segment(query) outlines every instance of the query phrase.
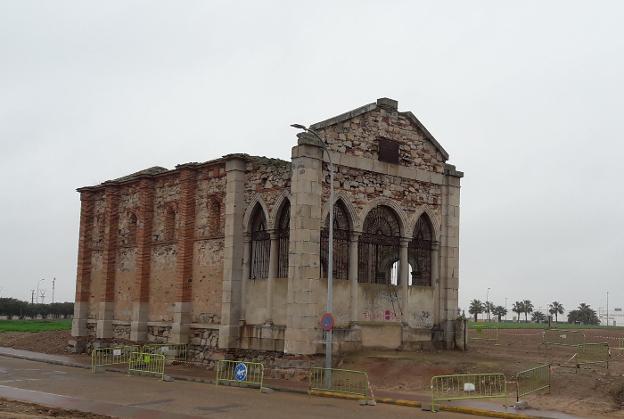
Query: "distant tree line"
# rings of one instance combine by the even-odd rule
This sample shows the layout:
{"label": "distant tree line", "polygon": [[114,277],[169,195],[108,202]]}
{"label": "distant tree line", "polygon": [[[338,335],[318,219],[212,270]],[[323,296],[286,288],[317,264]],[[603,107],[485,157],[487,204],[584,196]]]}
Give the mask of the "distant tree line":
{"label": "distant tree line", "polygon": [[[474,322],[478,321],[478,314],[485,314],[489,320],[493,315],[500,322],[502,317],[507,315],[507,309],[502,306],[498,306],[488,301],[484,303],[479,300],[475,299],[471,301],[468,312],[474,317]],[[537,323],[542,323],[548,321],[548,316],[540,311],[534,311],[534,304],[529,300],[523,300],[514,302],[511,310],[517,314],[517,321],[521,322],[521,316],[523,313],[525,322],[529,322],[529,313],[531,316],[531,321]],[[599,319],[595,310],[585,303],[581,303],[577,309],[568,312],[568,323],[579,323],[595,325],[600,323]],[[548,312],[558,323],[558,315],[562,315],[565,311],[564,306],[556,300],[549,304]]]}
{"label": "distant tree line", "polygon": [[0,316],[6,316],[10,319],[15,318],[32,318],[41,317],[46,318],[50,317],[57,318],[67,318],[74,314],[74,303],[70,302],[43,304],[33,304],[13,298],[0,298]]}

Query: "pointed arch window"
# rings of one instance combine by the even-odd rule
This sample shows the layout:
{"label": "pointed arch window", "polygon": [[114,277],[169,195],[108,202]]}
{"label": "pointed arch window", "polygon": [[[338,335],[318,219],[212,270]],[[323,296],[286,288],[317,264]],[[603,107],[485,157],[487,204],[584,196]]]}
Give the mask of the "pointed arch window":
{"label": "pointed arch window", "polygon": [[370,283],[391,284],[392,272],[392,266],[400,259],[400,224],[398,216],[389,206],[377,206],[371,210],[365,218],[362,235],[358,245],[358,282]]}
{"label": "pointed arch window", "polygon": [[267,230],[267,223],[262,207],[258,204],[254,209],[251,224],[250,259],[249,279],[263,279],[268,277],[269,258],[270,250],[270,236]]}
{"label": "pointed arch window", "polygon": [[278,221],[276,230],[278,242],[278,261],[277,278],[288,278],[289,250],[290,217],[290,205],[287,200],[282,207]]}
{"label": "pointed arch window", "polygon": [[[351,222],[345,205],[342,200],[338,200],[334,206],[333,233],[333,278],[346,280],[348,279],[349,259],[349,243],[352,233]],[[328,213],[321,234],[321,273],[322,277],[327,278],[328,274],[329,237],[329,215]]]}
{"label": "pointed arch window", "polygon": [[415,227],[412,240],[410,241],[408,249],[409,261],[412,268],[410,281],[410,285],[419,286],[432,286],[432,280],[431,270],[432,262],[433,229],[428,215],[424,214],[419,217]]}

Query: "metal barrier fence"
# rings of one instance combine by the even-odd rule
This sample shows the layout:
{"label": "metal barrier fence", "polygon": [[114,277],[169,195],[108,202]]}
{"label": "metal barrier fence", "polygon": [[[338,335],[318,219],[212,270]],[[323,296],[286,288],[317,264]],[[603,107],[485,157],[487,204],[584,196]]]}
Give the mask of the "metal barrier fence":
{"label": "metal barrier fence", "polygon": [[219,360],[217,364],[215,385],[227,383],[253,387],[257,386],[262,390],[264,371],[264,364],[251,362],[226,360]]}
{"label": "metal barrier fence", "polygon": [[585,343],[585,336],[582,332],[578,331],[563,330],[555,329],[548,329],[544,330],[543,339],[543,343],[547,345],[574,346],[580,345]]}
{"label": "metal barrier fence", "polygon": [[309,376],[309,393],[313,394],[316,392],[327,392],[360,396],[367,399],[371,398],[370,387],[367,373],[363,371],[359,371],[340,369],[332,369],[317,367],[312,367]]}
{"label": "metal barrier fence", "polygon": [[142,352],[146,353],[163,355],[167,361],[187,362],[188,358],[188,344],[147,344],[142,347]]}
{"label": "metal barrier fence", "polygon": [[516,386],[517,402],[522,397],[526,395],[547,389],[550,393],[551,383],[551,376],[550,365],[546,364],[520,372],[516,376]]}
{"label": "metal barrier fence", "polygon": [[125,346],[115,346],[107,348],[101,348],[93,349],[91,353],[91,362],[92,372],[95,373],[98,367],[110,366],[114,365],[127,364],[129,361],[131,353],[139,350],[138,346],[123,345]]}
{"label": "metal barrier fence", "polygon": [[624,349],[624,337],[604,336],[587,336],[587,340],[591,341],[591,343],[607,343],[611,349]]}
{"label": "metal barrier fence", "polygon": [[498,342],[499,338],[499,328],[487,328],[477,327],[475,330],[477,336],[471,336],[470,339],[472,341],[481,341],[494,342]]}
{"label": "metal barrier fence", "polygon": [[436,412],[435,408],[436,402],[443,401],[494,398],[507,398],[506,376],[501,373],[485,373],[483,374],[465,374],[434,376],[431,380],[431,387],[432,395],[431,406],[432,412]]}
{"label": "metal barrier fence", "polygon": [[164,379],[165,359],[164,355],[139,352],[132,352],[129,359],[128,366],[128,374],[135,373],[149,375],[154,375],[160,377],[162,381]]}
{"label": "metal barrier fence", "polygon": [[606,363],[606,367],[608,368],[610,353],[609,345],[606,343],[585,343],[587,344],[578,345],[575,360],[578,369],[582,365],[596,364],[601,363]]}

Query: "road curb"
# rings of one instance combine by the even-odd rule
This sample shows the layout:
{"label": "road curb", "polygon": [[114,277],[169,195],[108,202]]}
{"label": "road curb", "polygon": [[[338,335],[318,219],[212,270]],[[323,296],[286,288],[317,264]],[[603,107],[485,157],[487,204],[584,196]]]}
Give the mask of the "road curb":
{"label": "road curb", "polygon": [[[477,416],[507,419],[535,419],[541,417],[512,413],[492,411],[484,409],[472,408],[457,406],[440,405],[436,410],[455,413],[459,413]],[[91,366],[79,363],[51,360],[45,360],[23,355],[0,353],[0,356],[31,361],[76,368],[91,369]],[[422,402],[409,400],[379,397],[374,400],[379,403],[416,408],[422,408]],[[362,400],[361,396],[320,391],[315,391],[312,395],[323,397],[334,398],[349,400]],[[175,380],[208,384],[214,384],[214,380],[208,379],[176,375],[168,375]],[[303,394],[310,394],[307,390],[278,386],[271,386],[270,388],[276,391]],[[126,371],[115,368],[105,368],[104,370],[108,372],[125,373]]]}

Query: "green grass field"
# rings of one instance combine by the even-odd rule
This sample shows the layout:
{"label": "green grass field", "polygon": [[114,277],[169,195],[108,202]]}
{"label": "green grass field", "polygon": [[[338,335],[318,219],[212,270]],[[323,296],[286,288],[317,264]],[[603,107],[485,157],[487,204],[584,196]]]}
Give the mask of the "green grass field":
{"label": "green grass field", "polygon": [[70,318],[65,320],[0,320],[0,332],[31,332],[33,333],[45,331],[71,330],[71,322]]}
{"label": "green grass field", "polygon": [[[468,321],[468,329],[475,329],[479,328],[486,329],[492,329],[496,328],[503,329],[548,329],[548,323],[542,324],[535,323],[513,322],[504,322],[499,323],[495,322],[480,322],[476,323],[473,321]],[[555,324],[554,321],[551,325],[552,328],[565,329],[623,329],[619,326],[615,327],[614,326],[584,325],[565,323],[560,322]]]}

